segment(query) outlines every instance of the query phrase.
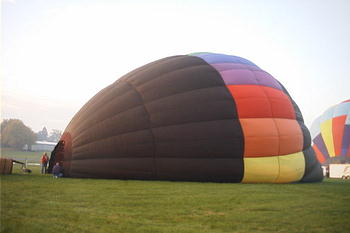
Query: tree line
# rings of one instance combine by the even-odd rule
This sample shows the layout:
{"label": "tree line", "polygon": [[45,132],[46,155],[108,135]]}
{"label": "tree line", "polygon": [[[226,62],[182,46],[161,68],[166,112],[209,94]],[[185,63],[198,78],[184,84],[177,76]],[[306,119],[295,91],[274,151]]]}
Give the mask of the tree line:
{"label": "tree line", "polygon": [[62,134],[61,130],[53,129],[50,134],[49,134],[45,126],[41,131],[36,133],[29,127],[24,124],[21,120],[17,119],[6,119],[1,122],[1,135],[0,133],[1,146],[6,147],[10,147],[22,150],[22,148],[26,145],[30,146],[36,143],[34,141],[43,141],[58,142]]}

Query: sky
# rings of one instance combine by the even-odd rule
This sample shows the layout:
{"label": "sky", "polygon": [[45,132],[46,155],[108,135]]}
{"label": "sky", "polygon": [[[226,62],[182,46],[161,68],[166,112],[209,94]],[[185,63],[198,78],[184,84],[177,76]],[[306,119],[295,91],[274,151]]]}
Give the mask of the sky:
{"label": "sky", "polygon": [[306,125],[310,127],[313,120],[329,107],[350,98],[350,0],[274,0],[184,1],[84,0],[1,0],[1,119],[18,118],[36,132],[43,128],[64,130],[75,113],[92,97],[99,91],[132,70],[160,58],[197,52],[213,52],[239,56],[248,59],[273,76],[283,84],[302,111]]}

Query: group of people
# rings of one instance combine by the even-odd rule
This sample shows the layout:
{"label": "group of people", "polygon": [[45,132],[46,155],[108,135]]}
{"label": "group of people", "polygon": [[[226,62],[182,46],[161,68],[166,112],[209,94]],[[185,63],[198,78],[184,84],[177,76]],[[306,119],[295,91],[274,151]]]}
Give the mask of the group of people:
{"label": "group of people", "polygon": [[[46,174],[47,172],[48,164],[49,162],[49,158],[46,152],[42,154],[41,161],[41,174]],[[63,169],[58,162],[53,166],[52,171],[52,173],[54,178],[58,178],[63,177]]]}

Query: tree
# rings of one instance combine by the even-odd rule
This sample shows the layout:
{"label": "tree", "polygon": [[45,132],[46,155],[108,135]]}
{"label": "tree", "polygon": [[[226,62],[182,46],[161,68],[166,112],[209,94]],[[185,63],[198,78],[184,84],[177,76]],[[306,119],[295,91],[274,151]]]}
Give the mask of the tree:
{"label": "tree", "polygon": [[36,138],[35,134],[29,127],[25,126],[23,122],[21,120],[17,119],[10,119],[8,120],[4,120],[1,124],[1,144],[4,146],[12,147],[14,148],[21,149],[26,145],[30,146],[35,143]]}
{"label": "tree", "polygon": [[46,141],[48,138],[48,132],[45,126],[44,126],[42,130],[37,133],[37,140],[42,141]]}
{"label": "tree", "polygon": [[1,131],[2,133],[4,129],[7,125],[9,121],[8,119],[4,119],[1,124]]}
{"label": "tree", "polygon": [[62,135],[62,131],[56,129],[52,129],[50,136],[48,137],[48,141],[53,142],[58,142]]}

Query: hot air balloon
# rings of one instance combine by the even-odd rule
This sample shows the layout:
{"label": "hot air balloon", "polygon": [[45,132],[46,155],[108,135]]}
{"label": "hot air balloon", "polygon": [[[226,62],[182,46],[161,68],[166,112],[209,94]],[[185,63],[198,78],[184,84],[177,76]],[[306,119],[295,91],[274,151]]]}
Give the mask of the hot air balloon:
{"label": "hot air balloon", "polygon": [[342,162],[350,162],[350,100],[346,100],[346,101],[331,107],[328,109],[312,123],[311,130],[310,129],[313,143],[313,147],[316,153],[317,157],[321,164],[328,164],[334,160],[338,159]]}
{"label": "hot air balloon", "polygon": [[256,183],[262,182],[269,183],[309,182],[322,180],[322,171],[311,147],[311,140],[309,132],[305,126],[299,109],[286,90],[276,79],[253,63],[241,57],[211,53],[195,53],[164,58],[141,67],[127,74],[102,90],[86,103],[70,122],[54,152],[50,164],[61,162],[64,168],[64,176],[69,177],[83,177],[129,179],[158,180],[231,182]]}

